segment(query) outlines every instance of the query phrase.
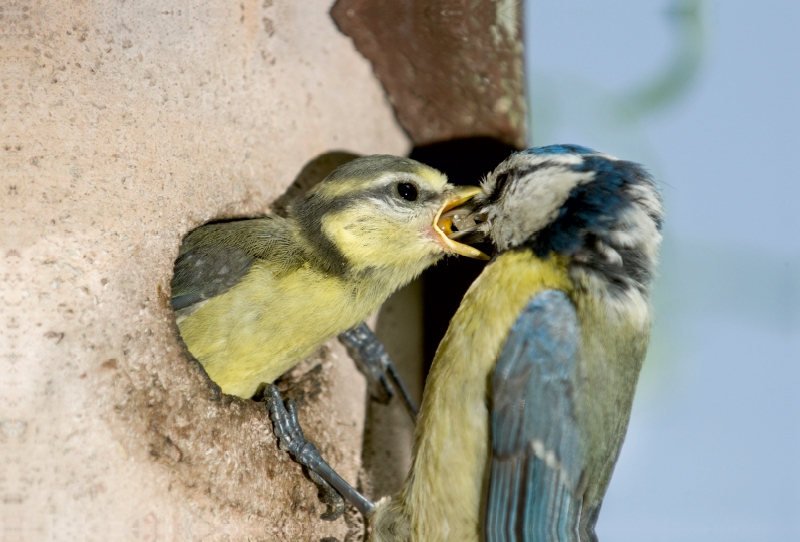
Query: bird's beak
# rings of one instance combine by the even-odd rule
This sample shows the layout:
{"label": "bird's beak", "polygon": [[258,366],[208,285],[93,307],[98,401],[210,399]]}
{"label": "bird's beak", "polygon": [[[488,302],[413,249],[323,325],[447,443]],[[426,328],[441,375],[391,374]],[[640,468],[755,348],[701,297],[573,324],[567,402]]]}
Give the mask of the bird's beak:
{"label": "bird's beak", "polygon": [[[458,208],[468,202],[478,194],[481,193],[481,188],[472,186],[461,186],[455,188],[436,213],[433,223],[433,229],[439,237],[446,248],[452,253],[477,259],[487,260],[491,259],[486,254],[471,246],[453,240],[449,236],[453,234],[452,227],[454,220],[458,213]],[[470,214],[471,209],[465,209],[462,214],[466,215]]]}

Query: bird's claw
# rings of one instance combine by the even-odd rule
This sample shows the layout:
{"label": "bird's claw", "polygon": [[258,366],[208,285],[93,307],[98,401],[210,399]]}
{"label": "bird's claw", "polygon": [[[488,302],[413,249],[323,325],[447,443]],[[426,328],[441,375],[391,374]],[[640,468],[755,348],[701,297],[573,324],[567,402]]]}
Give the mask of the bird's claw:
{"label": "bird's claw", "polygon": [[326,481],[313,470],[309,470],[310,477],[320,488],[323,492],[322,498],[328,509],[320,517],[325,520],[329,521],[333,521],[339,518],[345,512],[345,503],[343,497]]}
{"label": "bird's claw", "polygon": [[278,439],[280,448],[288,453],[299,463],[307,468],[311,479],[323,490],[323,500],[328,507],[327,511],[321,515],[322,519],[332,521],[337,519],[344,513],[344,501],[341,495],[326,481],[317,472],[322,466],[329,467],[314,444],[306,440],[299,422],[297,406],[295,401],[289,400],[285,405],[276,386],[272,383],[264,391],[264,399],[268,407],[273,426],[273,432]]}
{"label": "bird's claw", "polygon": [[395,394],[395,387],[398,388],[411,417],[415,420],[418,413],[418,409],[401,379],[384,347],[365,322],[340,334],[338,338],[355,362],[358,368],[366,376],[371,397],[382,403],[387,403]]}

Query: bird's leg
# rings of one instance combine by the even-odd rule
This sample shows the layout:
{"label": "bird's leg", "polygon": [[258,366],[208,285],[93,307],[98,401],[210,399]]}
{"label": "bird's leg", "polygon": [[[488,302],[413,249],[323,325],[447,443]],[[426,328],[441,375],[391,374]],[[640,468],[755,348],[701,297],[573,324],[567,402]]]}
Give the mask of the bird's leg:
{"label": "bird's leg", "polygon": [[379,402],[386,403],[395,395],[395,386],[399,389],[407,409],[413,420],[417,418],[418,410],[383,345],[370,329],[365,322],[356,327],[341,333],[338,337],[356,363],[357,367],[367,378],[370,395]]}
{"label": "bird's leg", "polygon": [[279,391],[275,385],[271,384],[264,390],[263,397],[268,407],[273,426],[273,431],[279,440],[281,449],[290,453],[297,462],[307,467],[312,480],[320,486],[325,493],[325,501],[329,508],[321,518],[332,521],[341,516],[344,510],[343,497],[365,516],[370,516],[374,509],[374,505],[339,476],[323,458],[314,444],[306,440],[299,422],[296,403],[290,399],[285,406]]}

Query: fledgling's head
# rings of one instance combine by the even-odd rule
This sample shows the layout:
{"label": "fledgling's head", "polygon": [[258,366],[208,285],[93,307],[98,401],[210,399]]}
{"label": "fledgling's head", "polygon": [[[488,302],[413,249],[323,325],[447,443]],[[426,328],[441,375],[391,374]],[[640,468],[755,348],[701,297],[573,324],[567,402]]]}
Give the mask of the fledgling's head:
{"label": "fledgling's head", "polygon": [[289,215],[298,221],[301,233],[321,262],[332,273],[365,273],[387,271],[409,277],[391,279],[402,282],[409,280],[446,254],[459,254],[474,257],[483,257],[481,252],[469,246],[450,240],[442,229],[442,213],[467,201],[480,191],[477,187],[454,187],[441,172],[410,159],[388,155],[372,155],[359,158],[339,167],[290,208]]}
{"label": "fledgling's head", "polygon": [[574,145],[553,145],[531,149],[512,155],[487,176],[482,185],[483,193],[475,197],[476,213],[481,213],[487,220],[479,228],[489,236],[501,252],[527,246],[541,259],[553,255],[567,258],[572,273],[589,280],[601,281],[609,291],[618,293],[634,288],[647,296],[657,262],[663,213],[660,192],[648,172],[640,165]]}

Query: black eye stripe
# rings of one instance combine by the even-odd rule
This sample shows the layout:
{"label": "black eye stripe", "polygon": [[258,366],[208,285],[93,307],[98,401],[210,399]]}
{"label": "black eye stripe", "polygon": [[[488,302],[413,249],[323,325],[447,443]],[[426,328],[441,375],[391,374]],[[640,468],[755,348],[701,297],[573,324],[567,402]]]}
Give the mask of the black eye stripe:
{"label": "black eye stripe", "polygon": [[500,197],[507,183],[509,176],[509,172],[503,172],[498,175],[495,180],[495,186],[493,191],[490,197],[490,201],[493,202],[497,201]]}
{"label": "black eye stripe", "polygon": [[418,198],[418,190],[416,186],[412,183],[406,182],[399,182],[396,186],[397,193],[404,199],[407,201],[416,201]]}
{"label": "black eye stripe", "polygon": [[509,176],[508,171],[504,171],[504,172],[497,176],[497,180],[495,181],[494,192],[498,198],[502,194],[505,189],[508,182],[508,178]]}

